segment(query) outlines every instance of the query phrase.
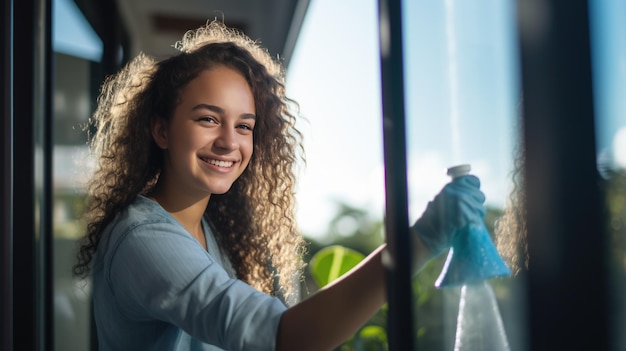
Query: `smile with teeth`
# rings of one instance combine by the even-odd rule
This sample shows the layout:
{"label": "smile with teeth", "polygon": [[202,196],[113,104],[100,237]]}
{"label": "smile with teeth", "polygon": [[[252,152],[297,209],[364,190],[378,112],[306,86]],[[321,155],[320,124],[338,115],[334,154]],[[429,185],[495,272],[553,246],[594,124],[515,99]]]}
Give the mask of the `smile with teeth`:
{"label": "smile with teeth", "polygon": [[232,167],[234,163],[233,161],[221,161],[219,160],[202,158],[203,160],[209,164],[214,165],[218,167],[227,168]]}

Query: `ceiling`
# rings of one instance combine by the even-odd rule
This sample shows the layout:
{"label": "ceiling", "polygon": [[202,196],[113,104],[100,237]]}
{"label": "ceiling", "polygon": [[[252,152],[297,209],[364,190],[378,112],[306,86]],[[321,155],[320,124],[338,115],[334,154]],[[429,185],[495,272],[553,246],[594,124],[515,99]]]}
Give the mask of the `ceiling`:
{"label": "ceiling", "polygon": [[259,41],[274,57],[279,56],[287,66],[292,53],[310,0],[74,0],[85,14],[101,37],[112,31],[121,32],[132,56],[141,51],[159,58],[168,56],[174,53],[172,46],[187,30],[194,29],[216,18],[223,21],[226,25],[240,29],[254,40]]}

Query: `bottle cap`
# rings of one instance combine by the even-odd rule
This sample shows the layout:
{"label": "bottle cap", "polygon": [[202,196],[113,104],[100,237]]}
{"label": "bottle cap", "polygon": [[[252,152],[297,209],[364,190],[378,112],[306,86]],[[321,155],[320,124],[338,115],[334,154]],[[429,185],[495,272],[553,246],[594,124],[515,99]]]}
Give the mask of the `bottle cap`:
{"label": "bottle cap", "polygon": [[471,165],[467,164],[461,164],[463,165],[459,165],[451,167],[447,169],[447,175],[451,176],[453,178],[459,177],[460,176],[469,174],[471,170]]}

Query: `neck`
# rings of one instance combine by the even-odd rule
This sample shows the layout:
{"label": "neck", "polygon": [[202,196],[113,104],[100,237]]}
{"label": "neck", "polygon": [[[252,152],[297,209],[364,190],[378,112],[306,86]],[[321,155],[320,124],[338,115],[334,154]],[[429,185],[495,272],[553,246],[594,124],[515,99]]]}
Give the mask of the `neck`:
{"label": "neck", "polygon": [[201,227],[201,221],[209,201],[211,195],[185,194],[167,187],[161,187],[157,186],[149,196],[158,203],[191,233],[195,236],[202,232]]}

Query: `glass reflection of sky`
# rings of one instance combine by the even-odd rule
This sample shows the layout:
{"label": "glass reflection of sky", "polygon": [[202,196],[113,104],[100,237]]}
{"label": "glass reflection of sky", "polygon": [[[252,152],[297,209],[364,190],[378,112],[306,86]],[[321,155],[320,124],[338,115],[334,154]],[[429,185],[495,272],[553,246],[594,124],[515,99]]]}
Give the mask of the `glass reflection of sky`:
{"label": "glass reflection of sky", "polygon": [[[488,204],[501,207],[507,196],[515,144],[518,136],[517,123],[518,103],[517,62],[514,1],[489,0],[474,2],[446,0],[442,1],[405,1],[403,9],[404,19],[405,66],[409,164],[415,180],[420,174],[431,173],[457,163],[470,163],[473,167],[473,172],[481,178]],[[417,184],[412,189],[419,189]]]}
{"label": "glass reflection of sky", "polygon": [[[487,0],[479,2],[447,1],[404,1],[403,13],[405,56],[405,70],[410,217],[416,218],[428,202],[448,179],[444,169],[458,163],[471,163],[475,174],[480,175],[489,205],[502,206],[508,194],[512,167],[513,151],[517,136],[516,121],[518,104],[517,63],[514,5],[514,1]],[[306,232],[323,230],[324,216],[333,215],[333,199],[339,198],[356,206],[371,209],[374,216],[383,214],[384,193],[382,145],[377,1],[349,0],[339,1],[317,0],[311,2],[289,69],[288,91],[299,102],[310,123],[304,123],[308,161],[300,192],[300,220]]]}
{"label": "glass reflection of sky", "polygon": [[593,66],[596,114],[597,119],[596,128],[598,150],[600,154],[600,161],[617,168],[626,169],[626,0],[597,0],[590,2],[591,28],[593,55]]}
{"label": "glass reflection of sky", "polygon": [[54,51],[98,62],[101,58],[102,52],[102,42],[80,11],[73,0],[53,0],[53,47]]}
{"label": "glass reflection of sky", "polygon": [[[447,179],[443,169],[458,162],[469,162],[481,178],[489,205],[502,206],[508,195],[518,134],[519,85],[515,1],[490,0],[474,1],[445,0],[441,1],[404,1],[403,8],[405,35],[405,64],[411,217],[419,216],[425,204]],[[300,103],[308,122],[301,124],[306,136],[308,162],[299,193],[301,221],[306,232],[322,231],[326,218],[333,214],[333,199],[342,199],[353,205],[371,209],[374,216],[382,213],[383,196],[380,85],[376,0],[313,0],[310,5],[288,72],[288,93]],[[591,0],[598,123],[598,147],[601,157],[616,156],[617,135],[626,135],[626,2],[622,0]]]}

